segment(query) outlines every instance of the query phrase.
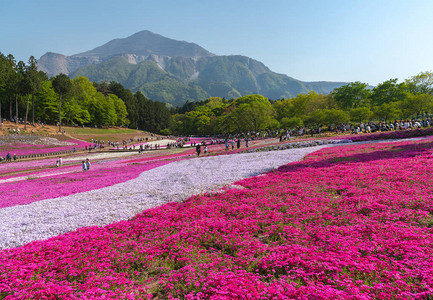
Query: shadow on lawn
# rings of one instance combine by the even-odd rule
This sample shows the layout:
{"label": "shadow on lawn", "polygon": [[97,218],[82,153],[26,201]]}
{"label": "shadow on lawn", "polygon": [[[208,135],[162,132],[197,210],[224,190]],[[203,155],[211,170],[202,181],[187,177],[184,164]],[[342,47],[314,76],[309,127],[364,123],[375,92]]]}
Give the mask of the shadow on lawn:
{"label": "shadow on lawn", "polygon": [[[330,153],[328,158],[318,160],[314,153],[306,157],[303,161],[282,166],[276,171],[281,172],[293,172],[307,168],[325,168],[340,164],[353,163],[368,163],[383,159],[406,158],[429,154],[433,160],[432,148],[433,150],[433,143],[430,141],[419,143],[415,143],[399,145],[391,145],[387,148],[382,150],[375,150],[371,144],[363,145],[363,148],[359,151],[366,151],[361,153],[356,153],[349,155],[344,155],[344,153],[338,152]],[[351,147],[351,145],[339,146],[340,147]],[[319,151],[326,151],[330,149],[327,148]]]}

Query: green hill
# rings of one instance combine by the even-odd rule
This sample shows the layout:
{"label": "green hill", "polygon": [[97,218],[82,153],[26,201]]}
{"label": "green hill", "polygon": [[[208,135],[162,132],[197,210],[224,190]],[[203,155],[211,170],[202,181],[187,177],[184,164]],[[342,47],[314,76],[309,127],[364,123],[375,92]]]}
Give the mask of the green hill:
{"label": "green hill", "polygon": [[141,91],[148,98],[157,101],[165,102],[175,106],[183,105],[187,101],[199,101],[211,97],[235,98],[250,94],[260,94],[271,99],[278,99],[291,97],[301,93],[307,93],[311,90],[321,93],[328,93],[344,83],[328,82],[309,83],[297,80],[282,74],[274,73],[261,63],[245,56],[222,56],[204,57],[197,59],[179,57],[171,58],[165,58],[163,70],[160,62],[150,59],[135,64],[129,63],[127,58],[123,56],[117,56],[98,64],[89,65],[71,72],[69,77],[84,76],[92,81],[103,82],[117,81],[132,91]]}

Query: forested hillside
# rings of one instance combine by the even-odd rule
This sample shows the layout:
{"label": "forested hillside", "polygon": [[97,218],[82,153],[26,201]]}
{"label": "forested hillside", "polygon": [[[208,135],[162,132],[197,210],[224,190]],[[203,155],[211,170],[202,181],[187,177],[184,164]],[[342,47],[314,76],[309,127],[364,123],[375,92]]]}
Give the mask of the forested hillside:
{"label": "forested hillside", "polygon": [[318,82],[312,83],[299,81],[288,76],[270,71],[266,66],[259,62],[244,56],[221,56],[203,57],[196,60],[189,58],[176,57],[164,59],[163,68],[160,61],[150,58],[136,64],[130,63],[126,56],[117,56],[98,64],[92,64],[78,69],[70,73],[70,77],[84,76],[95,82],[105,82],[115,81],[134,91],[141,91],[146,97],[167,103],[173,106],[181,106],[188,101],[201,101],[211,97],[218,97],[232,99],[251,94],[260,94],[271,99],[279,99],[292,97],[302,93],[306,94],[310,91],[315,91],[319,93],[329,93],[335,88],[345,84],[340,82]]}
{"label": "forested hillside", "polygon": [[115,82],[98,84],[90,81],[82,76],[70,79],[62,73],[49,79],[43,71],[37,71],[35,58],[31,57],[27,64],[21,61],[17,62],[12,55],[6,56],[0,53],[0,119],[5,119],[25,124],[39,122],[54,124],[59,123],[69,125],[89,125],[101,127],[110,126],[125,126],[155,132],[171,126],[171,115],[165,104],[149,100],[139,92],[134,94],[120,84]]}
{"label": "forested hillside", "polygon": [[195,103],[189,102],[176,110],[174,116],[174,133],[187,134],[209,135],[221,133],[235,133],[265,130],[288,129],[312,129],[316,130],[320,127],[324,129],[349,124],[357,126],[362,122],[384,123],[389,124],[397,120],[429,118],[433,117],[433,72],[423,72],[401,83],[394,79],[387,80],[371,90],[366,83],[354,82],[347,84],[335,89],[329,94],[320,94],[312,91],[307,94],[300,94],[294,97],[272,101],[260,95],[250,95],[229,100],[216,97]]}

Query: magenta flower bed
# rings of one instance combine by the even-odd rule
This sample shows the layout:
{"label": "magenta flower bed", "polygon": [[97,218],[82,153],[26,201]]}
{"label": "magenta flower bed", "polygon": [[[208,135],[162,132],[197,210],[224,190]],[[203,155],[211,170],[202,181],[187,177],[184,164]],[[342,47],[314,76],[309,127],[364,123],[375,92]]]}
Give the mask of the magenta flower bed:
{"label": "magenta flower bed", "polygon": [[433,294],[433,188],[431,172],[433,165],[432,147],[429,142],[396,143],[327,148],[310,155],[302,162],[290,164],[266,175],[244,180],[236,183],[245,186],[245,190],[228,190],[224,193],[195,196],[184,203],[174,203],[148,210],[132,219],[103,227],[89,227],[44,241],[31,243],[23,247],[0,252],[0,295],[9,299],[42,298],[79,299],[143,299],[148,298],[171,299],[430,299]]}
{"label": "magenta flower bed", "polygon": [[30,144],[16,143],[0,146],[0,152],[3,157],[6,157],[7,153],[9,153],[12,155],[16,154],[17,156],[37,154],[43,154],[56,152],[67,151],[73,150],[75,147],[77,151],[82,150],[87,146],[92,144],[90,143],[73,139],[62,141],[65,142],[72,143],[73,145],[60,146],[52,145],[38,145]]}
{"label": "magenta flower bed", "polygon": [[[130,164],[123,161],[120,161],[110,166],[103,164],[92,163],[91,170],[83,172],[81,164],[66,167],[58,168],[48,172],[33,173],[34,179],[21,180],[14,182],[4,183],[0,185],[0,208],[27,204],[45,199],[55,198],[105,187],[130,180],[136,178],[140,173],[173,162],[169,161],[158,160],[139,164]],[[51,174],[52,176],[36,178],[42,174]],[[70,173],[56,175],[59,173],[68,172]]]}
{"label": "magenta flower bed", "polygon": [[332,139],[348,139],[354,142],[365,141],[377,140],[398,139],[402,139],[418,137],[422,137],[433,136],[433,127],[426,128],[412,129],[406,130],[402,130],[383,132],[379,132],[368,134],[364,133],[345,136],[336,136]]}
{"label": "magenta flower bed", "polygon": [[[55,166],[55,163],[58,158],[57,157],[53,157],[48,159],[28,160],[23,161],[23,160],[18,161],[11,163],[4,163],[0,164],[0,175],[6,173],[14,172],[18,172],[28,170],[41,169],[49,167]],[[4,178],[3,175],[2,178]]]}

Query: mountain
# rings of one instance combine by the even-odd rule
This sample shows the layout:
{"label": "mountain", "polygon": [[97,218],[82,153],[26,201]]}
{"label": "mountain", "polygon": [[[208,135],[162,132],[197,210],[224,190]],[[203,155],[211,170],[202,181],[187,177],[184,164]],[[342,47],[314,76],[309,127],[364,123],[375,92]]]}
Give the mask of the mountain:
{"label": "mountain", "polygon": [[214,56],[214,55],[196,44],[183,41],[178,41],[164,37],[146,30],[132,35],[126,38],[120,39],[115,39],[101,46],[89,51],[79,54],[73,55],[76,57],[98,57],[101,59],[109,58],[114,55],[125,54],[131,54],[137,57],[146,57],[150,55],[155,55],[173,57],[180,57],[197,58],[205,56]]}
{"label": "mountain", "polygon": [[283,74],[274,73],[262,63],[254,59],[238,55],[218,56],[195,44],[182,41],[176,41],[148,31],[142,31],[126,38],[113,40],[101,46],[89,51],[69,56],[49,52],[43,55],[38,61],[38,68],[51,76],[63,73],[71,77],[82,76],[88,77],[92,81],[115,81],[134,91],[140,91],[150,99],[165,102],[175,106],[183,105],[187,101],[198,101],[213,96],[229,98],[235,98],[249,94],[260,94],[271,99],[287,98],[313,90],[320,93],[328,93],[345,82],[305,82],[295,79]]}

